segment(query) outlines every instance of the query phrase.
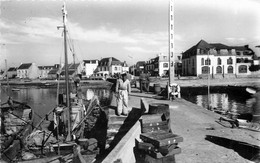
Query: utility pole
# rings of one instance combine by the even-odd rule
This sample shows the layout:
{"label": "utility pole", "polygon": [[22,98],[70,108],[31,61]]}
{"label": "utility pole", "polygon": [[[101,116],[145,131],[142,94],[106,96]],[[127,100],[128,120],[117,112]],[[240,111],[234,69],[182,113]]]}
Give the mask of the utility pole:
{"label": "utility pole", "polygon": [[[174,57],[175,59],[174,54],[174,0],[169,0],[169,16],[168,27],[169,43],[169,73],[168,72],[169,76],[169,78],[168,89],[170,86],[170,84],[174,83],[175,70],[174,69]],[[169,91],[168,94],[168,99],[170,99],[169,95]]]}
{"label": "utility pole", "polygon": [[208,77],[207,75],[208,79],[208,109],[212,109],[210,107],[211,103],[210,105],[211,101],[210,96],[210,57],[209,59],[210,48],[208,52],[207,51],[208,55],[207,57],[208,71]]}

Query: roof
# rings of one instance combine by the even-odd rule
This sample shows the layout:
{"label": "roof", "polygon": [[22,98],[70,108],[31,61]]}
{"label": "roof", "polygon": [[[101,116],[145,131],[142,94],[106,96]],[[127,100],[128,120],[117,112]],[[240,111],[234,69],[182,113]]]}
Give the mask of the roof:
{"label": "roof", "polygon": [[242,51],[246,50],[246,47],[244,46],[230,46],[231,48],[237,50]]}
{"label": "roof", "polygon": [[[69,75],[73,75],[73,73],[77,72],[74,70],[69,70],[68,73]],[[65,71],[62,71],[60,74],[61,76],[64,75],[65,75]]]}
{"label": "roof", "polygon": [[15,67],[11,67],[7,70],[10,71],[16,71],[18,69]]}
{"label": "roof", "polygon": [[[68,65],[68,67],[69,71],[71,69],[77,69],[80,64],[81,63],[72,64],[74,63]],[[62,70],[65,70],[65,66],[63,66]]]}
{"label": "roof", "polygon": [[95,61],[95,59],[93,60],[83,60],[84,63],[89,63],[98,62],[97,58]]}
{"label": "roof", "polygon": [[54,69],[50,70],[48,74],[51,74],[49,75],[53,74],[57,74],[59,69]]}
{"label": "roof", "polygon": [[231,47],[220,43],[210,43],[210,45],[216,49],[220,50],[221,49],[233,49]]}
{"label": "roof", "polygon": [[187,58],[191,56],[195,56],[197,53],[197,49],[201,49],[206,50],[214,47],[212,46],[205,41],[204,40],[200,40],[198,43],[183,53],[183,57],[181,58],[185,59],[183,58]]}
{"label": "roof", "polygon": [[45,69],[53,69],[55,67],[53,66],[38,66],[38,67],[40,70]]}
{"label": "roof", "polygon": [[193,56],[197,55],[197,49],[208,50],[212,48],[215,48],[216,50],[225,49],[232,50],[230,49],[235,49],[237,51],[251,51],[247,53],[249,54],[247,55],[251,55],[255,53],[247,46],[249,45],[239,46],[229,46],[219,43],[210,43],[210,44],[203,40],[200,40],[197,44],[193,46],[189,49],[185,51],[182,55],[182,57],[183,59],[188,58],[191,56]]}
{"label": "roof", "polygon": [[107,57],[109,58],[104,58],[100,60],[98,65],[101,66],[111,66],[109,65],[108,65],[111,60],[111,65],[120,65],[123,63],[117,59],[113,57]]}
{"label": "roof", "polygon": [[21,64],[18,68],[19,69],[29,69],[31,67],[32,63],[23,63],[25,64]]}

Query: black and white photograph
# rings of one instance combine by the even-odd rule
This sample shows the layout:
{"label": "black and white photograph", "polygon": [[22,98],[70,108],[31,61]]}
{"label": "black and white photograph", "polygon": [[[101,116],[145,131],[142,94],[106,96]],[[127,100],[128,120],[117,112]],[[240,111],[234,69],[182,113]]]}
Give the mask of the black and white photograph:
{"label": "black and white photograph", "polygon": [[0,162],[39,163],[260,163],[260,1],[256,0],[0,0],[0,129]]}

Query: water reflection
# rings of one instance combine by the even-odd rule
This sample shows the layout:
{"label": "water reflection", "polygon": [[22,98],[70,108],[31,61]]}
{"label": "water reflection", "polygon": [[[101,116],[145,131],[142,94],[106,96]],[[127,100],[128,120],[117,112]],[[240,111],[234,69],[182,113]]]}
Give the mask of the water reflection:
{"label": "water reflection", "polygon": [[[240,98],[236,98],[235,96],[225,93],[212,93],[211,95],[210,93],[211,106],[214,108],[221,110],[236,112],[241,114],[246,113],[252,113],[254,103],[256,102],[255,98],[244,99]],[[201,95],[187,96],[183,95],[182,97],[187,100],[197,104],[198,105],[202,107],[207,108],[208,104],[208,95]]]}

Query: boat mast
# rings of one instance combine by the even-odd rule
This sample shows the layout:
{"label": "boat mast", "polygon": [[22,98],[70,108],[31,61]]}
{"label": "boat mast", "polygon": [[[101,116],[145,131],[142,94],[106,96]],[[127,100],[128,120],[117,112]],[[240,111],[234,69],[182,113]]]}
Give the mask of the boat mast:
{"label": "boat mast", "polygon": [[67,33],[66,25],[67,17],[67,13],[65,3],[65,1],[62,9],[63,17],[63,28],[64,44],[65,61],[65,76],[66,92],[66,105],[69,111],[68,110],[69,115],[68,118],[69,116],[68,125],[68,133],[67,140],[70,140],[71,138],[71,129],[70,112],[71,112],[70,109],[70,100],[69,91],[70,93],[69,88],[69,80],[68,65],[67,48],[67,35],[66,37]]}

